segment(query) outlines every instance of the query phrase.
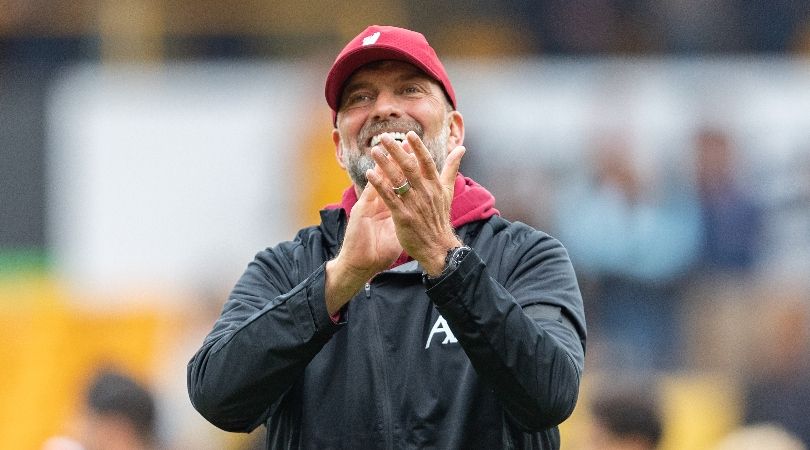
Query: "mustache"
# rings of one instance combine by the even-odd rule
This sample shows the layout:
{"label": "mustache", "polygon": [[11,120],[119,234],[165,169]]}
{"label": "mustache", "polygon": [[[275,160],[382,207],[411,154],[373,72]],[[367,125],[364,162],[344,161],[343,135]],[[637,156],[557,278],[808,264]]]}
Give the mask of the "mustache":
{"label": "mustache", "polygon": [[424,136],[424,130],[418,122],[409,120],[384,120],[369,123],[364,126],[358,135],[357,142],[359,148],[365,147],[370,141],[372,137],[386,131],[414,131],[422,140]]}

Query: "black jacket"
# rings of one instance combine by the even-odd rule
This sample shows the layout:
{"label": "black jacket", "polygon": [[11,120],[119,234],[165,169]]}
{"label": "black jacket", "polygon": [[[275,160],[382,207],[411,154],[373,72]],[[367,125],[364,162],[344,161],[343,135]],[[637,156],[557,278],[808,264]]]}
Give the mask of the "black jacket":
{"label": "black jacket", "polygon": [[229,431],[251,431],[264,421],[268,430],[268,448],[275,449],[398,449],[402,448],[471,449],[559,449],[558,425],[572,413],[576,402],[583,366],[586,331],[582,301],[568,254],[558,241],[521,223],[510,223],[498,216],[464,225],[457,230],[463,242],[474,250],[440,283],[426,291],[418,264],[414,261],[376,275],[347,306],[340,324],[331,323],[324,301],[325,262],[337,255],[346,222],[345,213],[340,209],[322,211],[322,225],[301,230],[296,239],[259,253],[236,285],[211,333],[188,365],[188,389],[195,408],[214,425]]}

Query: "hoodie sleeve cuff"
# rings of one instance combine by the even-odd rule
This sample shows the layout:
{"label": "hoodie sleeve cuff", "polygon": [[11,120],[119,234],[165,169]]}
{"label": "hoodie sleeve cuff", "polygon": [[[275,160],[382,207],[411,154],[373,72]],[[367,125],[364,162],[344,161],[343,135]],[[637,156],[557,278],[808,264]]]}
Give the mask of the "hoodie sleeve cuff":
{"label": "hoodie sleeve cuff", "polygon": [[318,335],[328,338],[341,327],[340,323],[334,322],[327,310],[324,296],[325,288],[325,265],[322,265],[301,284],[300,289],[291,296],[289,306],[302,339],[308,341]]}

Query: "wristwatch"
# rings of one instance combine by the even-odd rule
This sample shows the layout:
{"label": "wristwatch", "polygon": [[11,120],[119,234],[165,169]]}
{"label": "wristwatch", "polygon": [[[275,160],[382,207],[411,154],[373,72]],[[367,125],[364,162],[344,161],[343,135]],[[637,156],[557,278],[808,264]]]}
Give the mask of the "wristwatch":
{"label": "wristwatch", "polygon": [[423,272],[423,283],[429,288],[434,286],[455,270],[472,250],[469,246],[458,246],[448,250],[445,260],[445,265],[443,271],[435,277],[431,277],[425,272]]}

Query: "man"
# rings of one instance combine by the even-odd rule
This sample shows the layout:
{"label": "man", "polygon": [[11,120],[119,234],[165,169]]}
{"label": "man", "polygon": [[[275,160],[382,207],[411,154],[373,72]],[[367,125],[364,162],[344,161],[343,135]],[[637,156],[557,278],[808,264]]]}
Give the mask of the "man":
{"label": "man", "polygon": [[464,120],[456,108],[455,92],[439,59],[421,34],[396,27],[371,26],[349,43],[338,56],[326,79],[326,99],[333,112],[337,163],[348,172],[354,185],[345,191],[341,204],[321,212],[322,224],[301,230],[295,239],[259,253],[234,288],[222,314],[188,368],[189,393],[194,405],[209,421],[226,430],[250,431],[263,422],[268,430],[268,448],[359,449],[382,448],[492,449],[497,448],[559,449],[558,424],[570,415],[576,402],[584,359],[585,325],[581,297],[567,253],[556,240],[525,225],[500,219],[491,193],[457,172],[463,154]]}
{"label": "man", "polygon": [[156,436],[156,408],[152,393],[145,387],[129,376],[118,372],[106,370],[98,373],[92,381],[86,394],[86,402],[88,413],[83,436],[86,450],[102,449],[139,450],[147,450],[155,448]]}
{"label": "man", "polygon": [[75,439],[65,436],[57,436],[47,440],[42,446],[42,450],[151,450],[157,448],[156,423],[156,407],[152,393],[144,386],[128,375],[114,370],[105,369],[98,372],[91,380],[86,390],[80,416],[74,426]]}
{"label": "man", "polygon": [[615,387],[615,380],[611,384],[611,389],[600,393],[591,401],[590,407],[591,419],[587,434],[588,440],[585,448],[595,450],[654,450],[658,448],[663,436],[663,421],[657,396],[652,387],[641,386],[637,382],[631,387]]}

